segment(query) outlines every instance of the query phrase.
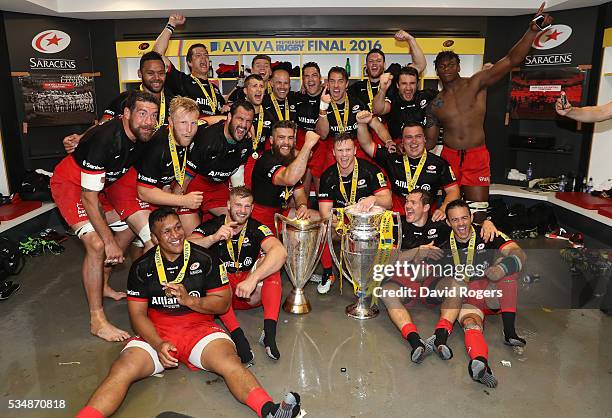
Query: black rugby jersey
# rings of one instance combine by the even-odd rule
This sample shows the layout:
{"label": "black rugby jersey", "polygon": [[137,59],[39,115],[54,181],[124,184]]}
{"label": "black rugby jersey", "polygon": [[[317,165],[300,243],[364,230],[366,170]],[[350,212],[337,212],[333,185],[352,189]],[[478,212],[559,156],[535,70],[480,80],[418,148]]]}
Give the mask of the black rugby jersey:
{"label": "black rugby jersey", "polygon": [[273,184],[274,176],[285,167],[271,151],[267,151],[257,160],[253,169],[252,178],[254,203],[266,206],[280,209],[286,207],[296,188],[302,187],[301,182],[293,186],[282,186]]}
{"label": "black rugby jersey", "polygon": [[[128,300],[148,302],[148,308],[170,314],[181,314],[193,312],[190,308],[180,305],[174,297],[167,297],[158,277],[155,261],[156,246],[148,251],[132,264],[128,277],[127,290]],[[181,283],[185,286],[188,294],[198,297],[203,297],[212,292],[223,290],[229,286],[226,269],[214,252],[190,242],[190,255],[184,278]],[[183,265],[183,253],[174,261],[163,260],[167,281],[171,281],[175,279]],[[215,315],[201,314],[209,317],[212,322]]]}
{"label": "black rugby jersey", "polygon": [[[225,266],[229,273],[234,273],[237,271],[249,271],[261,253],[261,245],[266,239],[274,236],[273,232],[267,226],[262,224],[255,219],[249,218],[246,227],[245,236],[236,266],[234,264],[228,250],[226,241],[222,240],[212,245],[210,248]],[[214,235],[225,222],[225,216],[220,216],[203,223],[194,229],[193,233],[203,236],[209,236]],[[240,235],[240,231],[232,237],[232,244],[235,257],[238,252],[238,242]]]}
{"label": "black rugby jersey", "polygon": [[198,103],[201,115],[208,116],[217,115],[221,113],[221,108],[226,104],[225,100],[218,87],[213,83],[207,80],[199,79],[202,85],[212,99],[211,89],[213,89],[216,97],[217,105],[214,110],[211,104],[196,81],[188,74],[179,71],[171,64],[167,74],[165,83],[172,91],[178,95],[189,97]]}
{"label": "black rugby jersey", "polygon": [[103,124],[95,126],[86,131],[72,155],[76,163],[83,171],[93,173],[105,173],[105,186],[112,184],[127,172],[138,159],[145,144],[138,141],[131,141],[123,128],[122,118],[117,117]]}
{"label": "black rugby jersey", "polygon": [[408,101],[404,100],[398,91],[386,99],[391,105],[391,110],[388,115],[388,128],[392,138],[397,139],[402,137],[402,129],[405,124],[413,122],[422,124],[424,126],[426,122],[426,109],[431,100],[436,97],[438,91],[430,89],[416,91],[412,100]]}
{"label": "black rugby jersey", "polygon": [[245,163],[252,151],[252,141],[249,137],[237,142],[227,140],[224,133],[224,123],[219,123],[202,129],[200,128],[194,138],[193,145],[190,151],[187,170],[191,175],[200,174],[209,181],[218,183],[226,181],[241,165]]}
{"label": "black rugby jersey", "polygon": [[[298,106],[300,102],[300,97],[293,92],[290,91],[287,97],[287,102],[289,106],[289,120],[296,121],[297,119],[297,112]],[[278,115],[276,108],[273,103],[271,95],[265,95],[262,104],[265,110],[269,112],[272,116],[274,122],[281,120]],[[285,100],[277,100],[277,101],[281,115],[282,115],[282,120],[285,120],[286,113],[285,106]]]}
{"label": "black rugby jersey", "polygon": [[406,219],[402,217],[402,249],[410,249],[429,244],[433,241],[436,246],[447,239],[451,229],[444,220],[440,221],[432,221],[430,217],[425,224],[420,227],[406,221]]}
{"label": "black rugby jersey", "polygon": [[[448,187],[456,183],[456,179],[448,163],[440,157],[428,151],[427,158],[416,183],[415,189],[422,189],[428,191],[434,200],[440,189]],[[408,192],[406,175],[404,164],[403,155],[396,153],[390,153],[385,147],[378,144],[375,150],[374,161],[382,167],[388,175],[393,193],[406,198]],[[416,170],[421,158],[408,158],[412,176],[416,175]]]}
{"label": "black rugby jersey", "polygon": [[297,124],[298,128],[308,131],[314,131],[318,116],[321,93],[315,96],[311,96],[307,94],[300,94],[300,95],[297,113]]}
{"label": "black rugby jersey", "polygon": [[[257,113],[255,114],[252,125],[253,126],[253,130],[257,135],[257,131],[260,117],[264,116],[263,117],[263,121],[262,130],[257,147],[256,152],[261,156],[264,151],[266,142],[271,135],[272,127],[275,121],[273,115],[262,107],[263,112]],[[251,150],[252,152],[252,145]]]}
{"label": "black rugby jersey", "polygon": [[[353,96],[349,95],[348,98],[350,109],[348,109],[349,113],[347,124],[345,128],[345,132],[350,134],[356,138],[358,125],[356,117],[357,113],[363,110],[369,110],[369,108],[360,100]],[[328,137],[332,138],[340,135],[341,134],[332,104],[330,105],[326,112],[329,125],[329,132]],[[345,119],[344,112],[345,112],[346,100],[342,103],[337,105],[339,116],[343,124]]]}
{"label": "black rugby jersey", "polygon": [[[168,140],[169,126],[164,126],[157,131],[149,142],[146,151],[134,165],[138,173],[137,182],[142,186],[163,188],[164,186],[171,185],[175,180],[175,174]],[[186,147],[176,145],[179,165],[182,166],[185,155],[188,151]]]}
{"label": "black rugby jersey", "polygon": [[[357,202],[361,199],[375,194],[377,191],[388,188],[387,180],[384,174],[379,168],[365,160],[358,158],[358,178],[355,201]],[[321,175],[319,194],[319,201],[333,202],[333,207],[346,207],[348,204],[341,192],[339,184],[339,174],[337,164],[333,164]],[[347,176],[342,178],[347,196],[350,200],[352,176],[352,172]]]}
{"label": "black rugby jersey", "polygon": [[[103,112],[102,117],[106,117],[111,118],[123,114],[123,112],[127,98],[130,92],[128,91],[123,92],[112,101]],[[173,96],[171,92],[164,87],[165,112],[164,119],[164,124],[168,124],[168,118],[170,115],[169,110],[170,102]],[[162,115],[158,115],[158,124],[161,116]]]}

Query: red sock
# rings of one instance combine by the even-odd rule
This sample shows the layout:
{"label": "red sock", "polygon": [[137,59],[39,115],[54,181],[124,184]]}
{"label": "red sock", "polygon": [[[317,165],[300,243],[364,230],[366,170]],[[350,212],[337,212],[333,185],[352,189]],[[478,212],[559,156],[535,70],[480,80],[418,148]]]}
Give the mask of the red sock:
{"label": "red sock", "polygon": [[482,357],[488,360],[488,348],[481,330],[471,329],[465,330],[465,345],[470,359],[474,359],[478,357]]}
{"label": "red sock", "polygon": [[264,319],[271,319],[275,321],[278,321],[279,312],[281,303],[282,293],[282,289],[280,272],[276,272],[264,279],[261,292],[261,297],[264,313]]}
{"label": "red sock", "polygon": [[76,416],[76,418],[104,418],[103,414],[94,408],[90,406],[86,406],[80,410]]}
{"label": "red sock", "polygon": [[447,331],[449,335],[452,333],[453,325],[451,322],[444,318],[440,318],[435,328],[436,329],[442,328],[447,330]]}
{"label": "red sock", "polygon": [[409,334],[413,332],[418,332],[417,329],[417,327],[412,323],[408,323],[401,328],[401,333],[403,338],[406,339]]}
{"label": "red sock", "polygon": [[272,399],[262,387],[258,387],[250,391],[245,402],[253,411],[255,411],[260,418],[262,415],[261,408],[268,402],[273,402]]}
{"label": "red sock", "polygon": [[230,333],[240,327],[239,323],[236,318],[234,310],[231,304],[230,305],[229,310],[224,314],[219,316],[219,317],[226,328]]}
{"label": "red sock", "polygon": [[330,253],[329,245],[326,243],[323,249],[321,257],[321,263],[324,269],[331,269],[332,267],[332,260],[331,251]]}
{"label": "red sock", "polygon": [[518,287],[515,273],[514,275],[507,276],[503,278],[497,283],[496,288],[502,292],[501,296],[499,297],[500,307],[502,312],[516,312],[517,296]]}

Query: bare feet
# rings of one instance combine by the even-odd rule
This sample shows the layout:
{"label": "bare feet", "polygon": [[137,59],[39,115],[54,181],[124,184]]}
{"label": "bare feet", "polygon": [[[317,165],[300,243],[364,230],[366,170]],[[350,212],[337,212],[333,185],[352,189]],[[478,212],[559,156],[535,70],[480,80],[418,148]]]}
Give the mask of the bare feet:
{"label": "bare feet", "polygon": [[103,296],[105,297],[114,299],[116,301],[126,298],[127,294],[123,292],[116,291],[110,287],[111,286],[105,285],[103,291]]}
{"label": "bare feet", "polygon": [[90,332],[94,335],[104,340],[111,342],[119,342],[124,341],[130,338],[130,334],[114,326],[105,318],[103,313],[94,314],[92,311],[92,316],[90,324]]}

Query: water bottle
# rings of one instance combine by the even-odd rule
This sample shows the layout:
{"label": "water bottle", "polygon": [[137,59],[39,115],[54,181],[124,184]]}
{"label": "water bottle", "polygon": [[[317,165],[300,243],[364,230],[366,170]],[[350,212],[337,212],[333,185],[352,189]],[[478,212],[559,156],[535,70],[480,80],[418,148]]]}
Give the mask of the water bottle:
{"label": "water bottle", "polygon": [[593,182],[593,178],[591,177],[590,177],[587,183],[586,190],[587,193],[591,193],[593,190],[594,186]]}
{"label": "water bottle", "polygon": [[350,58],[347,58],[346,60],[345,69],[347,73],[347,76],[350,77],[351,75],[351,71]]}
{"label": "water bottle", "polygon": [[564,193],[567,182],[566,177],[564,174],[560,176],[559,183],[559,191]]}
{"label": "water bottle", "polygon": [[526,175],[527,181],[529,181],[533,179],[533,169],[532,164],[530,161],[528,164],[527,172],[526,170]]}

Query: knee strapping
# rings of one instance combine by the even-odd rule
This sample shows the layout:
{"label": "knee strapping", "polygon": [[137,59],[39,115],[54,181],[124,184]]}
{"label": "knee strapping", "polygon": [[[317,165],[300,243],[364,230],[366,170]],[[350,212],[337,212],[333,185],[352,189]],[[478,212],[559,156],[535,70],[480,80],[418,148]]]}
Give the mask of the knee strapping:
{"label": "knee strapping", "polygon": [[488,213],[489,207],[489,203],[487,202],[467,201],[467,203],[472,213],[481,212]]}
{"label": "knee strapping", "polygon": [[465,324],[463,328],[464,330],[464,332],[470,330],[474,330],[482,332],[482,326],[476,323],[468,323],[470,324]]}
{"label": "knee strapping", "polygon": [[88,222],[82,226],[77,230],[76,229],[75,233],[79,239],[81,239],[83,235],[84,235],[90,232],[94,232],[95,230],[91,222]]}
{"label": "knee strapping", "polygon": [[145,243],[151,240],[151,234],[150,229],[148,224],[146,224],[137,234],[140,239],[143,243]]}
{"label": "knee strapping", "polygon": [[123,221],[119,220],[108,225],[110,229],[114,232],[119,232],[128,229],[129,227],[127,223]]}

